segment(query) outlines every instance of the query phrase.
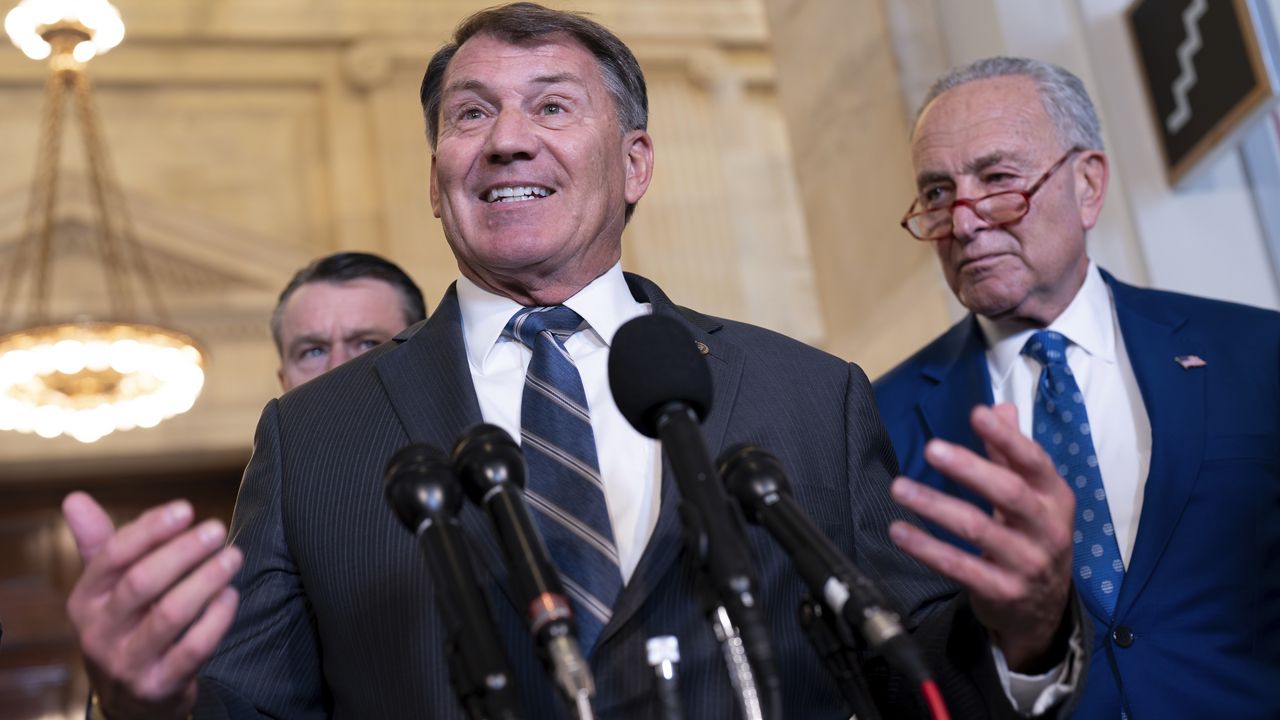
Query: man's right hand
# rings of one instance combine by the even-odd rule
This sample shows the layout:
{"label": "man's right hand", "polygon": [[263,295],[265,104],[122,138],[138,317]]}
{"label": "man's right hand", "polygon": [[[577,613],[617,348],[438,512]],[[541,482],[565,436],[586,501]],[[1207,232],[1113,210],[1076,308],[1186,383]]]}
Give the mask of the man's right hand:
{"label": "man's right hand", "polygon": [[196,673],[212,654],[230,626],[238,604],[237,591],[229,585],[244,558],[235,546],[223,547],[226,532],[222,523],[213,519],[190,528],[194,515],[190,504],[180,500],[152,508],[117,531],[108,515],[89,495],[77,491],[64,498],[62,510],[85,566],[67,601],[67,611],[80,643],[90,683],[106,716],[112,720],[132,718],[183,718],[189,714],[196,700]]}

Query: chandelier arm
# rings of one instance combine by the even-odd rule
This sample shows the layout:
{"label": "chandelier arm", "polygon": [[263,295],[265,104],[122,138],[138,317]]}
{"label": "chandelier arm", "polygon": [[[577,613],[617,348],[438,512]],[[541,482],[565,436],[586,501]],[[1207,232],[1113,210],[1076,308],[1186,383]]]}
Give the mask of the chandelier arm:
{"label": "chandelier arm", "polygon": [[59,76],[57,93],[51,104],[53,112],[51,125],[49,166],[43,205],[37,257],[36,277],[32,287],[31,324],[40,324],[46,322],[50,315],[51,282],[50,274],[55,224],[55,215],[60,177],[61,138],[65,121],[65,94],[71,77]]}
{"label": "chandelier arm", "polygon": [[[11,323],[20,324],[21,316],[18,311],[18,297],[23,280],[30,280],[34,289],[35,279],[27,277],[26,273],[38,246],[42,230],[41,217],[47,217],[48,210],[47,201],[56,191],[56,171],[60,154],[63,95],[64,85],[62,79],[52,72],[45,81],[40,143],[37,147],[37,160],[27,201],[22,235],[14,251],[14,257],[8,269],[3,306],[0,310],[0,329],[8,329]],[[26,309],[30,314],[35,306],[34,297]]]}
{"label": "chandelier arm", "polygon": [[99,221],[99,250],[101,255],[109,305],[114,316],[120,319],[136,319],[133,298],[116,242],[117,234],[109,206],[109,195],[113,186],[104,155],[104,145],[92,100],[91,89],[88,77],[82,70],[74,73],[72,81],[73,94],[79,111],[89,168],[92,194]]}
{"label": "chandelier arm", "polygon": [[[171,319],[150,262],[137,238],[128,203],[118,182],[108,185],[111,195],[110,200],[120,220],[120,234],[121,254],[127,267],[131,268],[138,282],[142,287],[157,322],[167,324]],[[110,168],[107,146],[102,144],[105,166]]]}
{"label": "chandelier arm", "polygon": [[19,293],[20,283],[25,274],[33,241],[29,231],[24,228],[24,232],[16,243],[12,251],[12,259],[8,266],[6,277],[3,300],[0,304],[0,335],[7,332],[13,327],[17,327],[13,319],[17,314],[17,297]]}
{"label": "chandelier arm", "polygon": [[[130,271],[142,287],[156,320],[161,323],[169,323],[170,317],[148,258],[138,241],[129,205],[118,180],[114,175],[109,148],[102,140],[101,120],[99,115],[94,111],[90,114],[97,143],[103,177],[107,180],[105,184],[105,201],[118,219],[121,266],[124,270]],[[86,105],[92,109],[94,100],[87,75],[83,91]],[[129,285],[124,289],[132,307],[134,298],[134,286]],[[121,277],[127,277],[123,272]]]}
{"label": "chandelier arm", "polygon": [[[27,276],[28,267],[36,252],[41,230],[42,209],[53,190],[51,183],[55,178],[53,169],[58,163],[61,133],[61,111],[63,83],[56,73],[50,73],[45,82],[40,141],[37,147],[37,160],[28,197],[22,233],[13,251],[13,257],[8,267],[3,302],[0,306],[0,332],[9,330],[12,323],[15,327],[22,322],[18,306],[21,286],[24,280],[30,280],[34,284],[34,279]],[[28,313],[34,305],[28,304]]]}
{"label": "chandelier arm", "polygon": [[[90,78],[83,72],[81,80],[77,87],[77,95],[84,109],[87,126],[94,139],[96,149],[99,186],[103,188],[102,203],[106,210],[104,225],[110,225],[113,232],[112,239],[116,244],[110,246],[114,259],[113,269],[117,270],[123,297],[127,303],[121,308],[128,314],[139,312],[141,305],[140,298],[135,298],[136,284],[141,285],[156,320],[162,323],[169,323],[170,317],[150,263],[137,238],[129,206],[118,180],[114,175],[109,149],[103,138],[101,119],[95,108]],[[131,275],[136,283],[130,284]],[[113,217],[117,222],[111,223]]]}
{"label": "chandelier arm", "polygon": [[121,239],[123,248],[127,253],[145,293],[150,303],[157,322],[168,325],[171,318],[161,294],[149,261],[138,240],[128,213],[127,203],[120,197],[119,210],[123,219]]}

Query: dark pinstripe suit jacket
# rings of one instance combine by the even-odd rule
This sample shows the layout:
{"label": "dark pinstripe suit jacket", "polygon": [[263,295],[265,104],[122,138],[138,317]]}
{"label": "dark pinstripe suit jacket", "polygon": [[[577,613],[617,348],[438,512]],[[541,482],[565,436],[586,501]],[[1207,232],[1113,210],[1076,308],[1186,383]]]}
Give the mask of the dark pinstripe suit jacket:
{"label": "dark pinstripe suit jacket", "polygon": [[[243,599],[235,624],[202,675],[198,717],[239,717],[462,718],[450,685],[432,589],[414,538],[399,524],[383,499],[381,479],[387,458],[410,441],[448,448],[463,429],[482,420],[464,354],[456,296],[451,290],[432,317],[378,348],[268,404],[261,419],[235,511],[231,537],[247,557],[236,583]],[[981,717],[1009,712],[994,674],[985,636],[952,588],[895,550],[887,540],[886,524],[901,513],[886,492],[897,463],[877,414],[868,380],[859,368],[767,330],[700,315],[673,305],[653,283],[628,275],[633,294],[660,313],[678,316],[708,349],[715,390],[713,409],[703,428],[712,453],[734,442],[754,442],[775,452],[790,470],[797,500],[841,548],[877,578],[902,606],[912,610],[956,717]],[[667,468],[657,527],[592,656],[601,718],[657,717],[643,642],[652,635],[676,634],[682,647],[681,677],[687,718],[731,717],[732,693],[711,631],[701,616],[692,590],[695,572],[683,553],[675,490]],[[839,697],[795,620],[802,587],[788,560],[762,532],[752,528],[749,546],[761,578],[783,678],[787,718],[841,718]],[[529,717],[568,717],[543,672],[508,589],[506,568],[485,517],[469,505],[461,516]],[[872,659],[867,669],[890,718],[917,714],[913,696]]]}

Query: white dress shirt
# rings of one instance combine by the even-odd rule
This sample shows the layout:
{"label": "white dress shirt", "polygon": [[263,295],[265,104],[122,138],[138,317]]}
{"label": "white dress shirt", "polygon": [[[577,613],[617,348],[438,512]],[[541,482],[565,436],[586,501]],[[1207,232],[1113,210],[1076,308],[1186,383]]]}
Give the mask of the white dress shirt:
{"label": "white dress shirt", "polygon": [[[1113,299],[1096,266],[1091,261],[1084,284],[1070,304],[1048,327],[1068,338],[1067,361],[1082,393],[1120,555],[1127,568],[1138,528],[1151,454],[1151,427],[1116,319]],[[1012,328],[979,316],[978,321],[988,342],[987,359],[995,402],[1011,402],[1017,407],[1022,434],[1031,437],[1035,393],[1041,370],[1039,362],[1021,354],[1022,347],[1037,330],[1020,327]]]}
{"label": "white dress shirt", "polygon": [[[564,343],[581,376],[591,417],[605,497],[624,583],[630,579],[656,525],[660,496],[660,444],[638,433],[624,418],[614,403],[607,376],[608,349],[618,328],[629,319],[651,312],[651,306],[634,300],[626,283],[619,263],[563,303],[584,318],[589,328],[574,334]],[[521,407],[526,370],[532,358],[532,350],[502,335],[505,325],[521,306],[513,300],[488,292],[464,277],[456,283],[467,357],[483,420],[505,429],[520,443]]]}
{"label": "white dress shirt", "polygon": [[[1120,553],[1127,567],[1135,538],[1151,454],[1151,429],[1140,392],[1128,359],[1110,292],[1092,260],[1081,288],[1066,309],[1047,328],[1068,338],[1067,362],[1081,390]],[[1042,368],[1036,360],[1021,354],[1021,349],[1038,329],[994,321],[979,315],[977,319],[987,342],[986,356],[995,403],[1010,402],[1017,408],[1021,433],[1031,438],[1036,388]],[[1042,676],[1026,676],[1009,673],[1003,653],[993,646],[993,655],[1007,695],[1019,709],[1042,712],[1077,685],[1082,669],[1074,659]],[[1071,637],[1071,658],[1079,658],[1083,651],[1079,627]]]}
{"label": "white dress shirt", "polygon": [[[626,283],[619,263],[563,303],[582,316],[590,327],[571,336],[565,344],[581,375],[589,407],[606,500],[624,583],[630,579],[655,527],[660,507],[661,451],[659,443],[638,433],[623,417],[613,401],[607,374],[608,349],[618,328],[629,319],[651,312],[651,305],[635,301]],[[505,429],[519,442],[522,395],[527,367],[533,352],[522,344],[503,337],[503,328],[521,306],[511,299],[488,292],[463,276],[456,282],[466,352],[483,419]],[[1070,688],[1062,683],[1074,663],[1068,662],[1055,671],[1031,678],[1011,674],[997,649],[996,662],[1006,693],[1019,709],[1045,708]],[[1081,653],[1078,631],[1072,639],[1075,658]]]}

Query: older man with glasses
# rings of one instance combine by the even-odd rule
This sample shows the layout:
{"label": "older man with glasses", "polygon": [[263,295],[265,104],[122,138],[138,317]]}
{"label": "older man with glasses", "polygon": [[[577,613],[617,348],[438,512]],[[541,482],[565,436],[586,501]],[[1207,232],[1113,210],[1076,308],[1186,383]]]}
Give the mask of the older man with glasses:
{"label": "older man with glasses", "polygon": [[[1095,110],[1079,78],[1057,66],[1021,58],[989,58],[952,72],[934,84],[916,121],[911,143],[918,193],[901,224],[914,238],[933,243],[949,286],[971,314],[875,383],[877,399],[904,473],[936,491],[987,506],[981,498],[931,468],[933,437],[984,451],[968,420],[976,405],[1006,402],[1016,407],[1021,430],[1043,446],[1076,496],[1072,570],[1078,596],[1094,621],[1094,652],[1077,718],[1215,717],[1280,718],[1280,449],[1280,316],[1274,312],[1129,286],[1098,268],[1087,255],[1086,236],[1101,212],[1109,174]],[[973,553],[982,538],[959,536],[934,525],[937,536]]]}

